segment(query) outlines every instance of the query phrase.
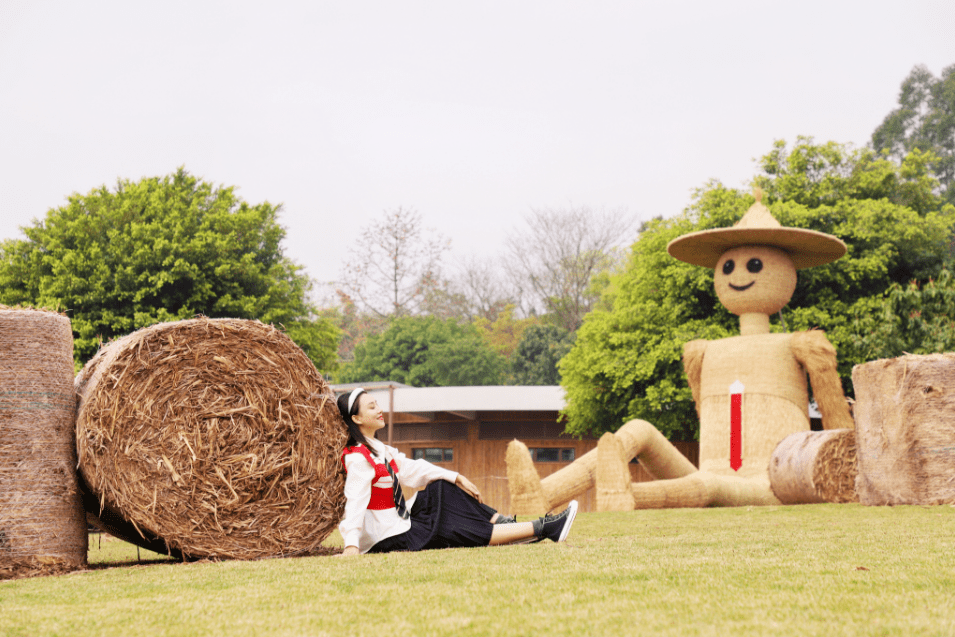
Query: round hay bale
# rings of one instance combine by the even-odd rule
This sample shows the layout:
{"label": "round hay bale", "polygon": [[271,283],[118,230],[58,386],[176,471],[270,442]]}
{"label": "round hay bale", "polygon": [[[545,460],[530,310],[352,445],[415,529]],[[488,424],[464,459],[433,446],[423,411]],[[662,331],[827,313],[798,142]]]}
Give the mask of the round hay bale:
{"label": "round hay bale", "polygon": [[0,579],[65,572],[85,567],[87,546],[86,526],[76,480],[76,455],[74,437],[75,400],[73,392],[74,363],[71,325],[67,317],[53,312],[0,306]]}
{"label": "round hay bale", "polygon": [[855,487],[857,474],[855,432],[851,429],[835,429],[817,432],[809,431],[790,434],[778,444],[769,462],[769,478],[774,495],[784,504],[836,503],[859,502]]}
{"label": "round hay bale", "polygon": [[80,471],[96,509],[93,517],[104,528],[146,547],[166,546],[168,553],[185,557],[249,559],[314,552],[339,521],[344,508],[344,480],[339,457],[347,436],[332,391],[302,350],[282,332],[257,321],[201,318],[155,325],[130,334],[102,348],[75,380],[78,395],[77,440]]}

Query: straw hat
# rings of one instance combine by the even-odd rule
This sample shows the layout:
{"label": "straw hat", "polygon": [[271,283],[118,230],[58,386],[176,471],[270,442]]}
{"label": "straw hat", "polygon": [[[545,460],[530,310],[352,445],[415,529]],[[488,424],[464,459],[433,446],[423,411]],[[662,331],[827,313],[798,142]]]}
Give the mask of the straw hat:
{"label": "straw hat", "polygon": [[729,228],[719,228],[696,232],[678,237],[668,244],[667,251],[673,257],[684,262],[709,268],[715,268],[721,255],[731,248],[748,245],[765,245],[777,247],[788,253],[797,269],[823,265],[841,258],[846,252],[846,245],[835,236],[816,231],[782,226],[771,214],[768,208],[761,203],[762,191],[758,187],[754,192],[756,201],[737,224]]}

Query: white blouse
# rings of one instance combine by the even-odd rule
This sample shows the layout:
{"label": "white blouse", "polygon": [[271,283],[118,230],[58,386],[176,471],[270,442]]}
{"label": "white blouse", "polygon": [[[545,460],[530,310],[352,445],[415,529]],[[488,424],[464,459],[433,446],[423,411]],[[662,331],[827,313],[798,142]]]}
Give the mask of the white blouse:
{"label": "white blouse", "polygon": [[[361,553],[365,553],[381,540],[406,532],[411,528],[411,520],[401,518],[394,507],[381,510],[368,510],[375,470],[361,453],[349,453],[344,458],[347,473],[344,492],[346,498],[345,513],[338,527],[346,546],[357,546]],[[372,454],[377,460],[393,458],[398,468],[396,473],[400,485],[417,490],[422,489],[434,480],[441,479],[454,483],[458,473],[434,465],[422,459],[412,460],[396,449],[373,438],[369,443]],[[386,475],[375,482],[374,487],[392,488],[392,478]],[[407,510],[411,509],[417,494],[406,500]]]}

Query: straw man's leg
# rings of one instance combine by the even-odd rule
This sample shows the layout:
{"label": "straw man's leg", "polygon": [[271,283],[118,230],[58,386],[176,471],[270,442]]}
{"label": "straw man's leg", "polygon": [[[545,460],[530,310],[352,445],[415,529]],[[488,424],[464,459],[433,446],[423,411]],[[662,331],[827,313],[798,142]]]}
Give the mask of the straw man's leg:
{"label": "straw man's leg", "polygon": [[[714,506],[768,505],[780,503],[771,491],[768,478],[744,478],[694,471],[688,475],[649,482],[631,482],[627,459],[621,443],[617,437],[611,434],[605,434],[598,443],[598,462],[596,470],[597,511],[615,511],[652,508],[684,508]],[[659,461],[655,466],[653,461],[660,458],[648,452],[639,456],[641,464],[659,469]]]}
{"label": "straw man's leg", "polygon": [[[599,448],[592,450],[570,465],[542,480],[538,476],[526,446],[515,439],[507,447],[507,466],[512,512],[521,515],[533,515],[555,508],[594,487],[596,482]],[[625,463],[637,456],[642,464],[655,478],[678,478],[692,474],[697,469],[654,427],[645,421],[631,420],[613,435],[620,445],[618,453]]]}
{"label": "straw man's leg", "polygon": [[713,506],[761,506],[781,504],[771,490],[768,478],[746,478],[718,475],[703,471],[699,471],[691,475],[675,479],[631,484],[631,490],[634,501],[634,508],[640,509],[663,508],[689,508]]}

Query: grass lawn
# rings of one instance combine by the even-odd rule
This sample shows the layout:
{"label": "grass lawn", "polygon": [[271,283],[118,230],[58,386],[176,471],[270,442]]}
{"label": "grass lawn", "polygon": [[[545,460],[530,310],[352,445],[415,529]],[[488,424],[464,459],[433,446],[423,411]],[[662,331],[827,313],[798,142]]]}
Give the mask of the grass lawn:
{"label": "grass lawn", "polygon": [[[251,562],[193,563],[158,561],[130,566],[102,566],[136,559],[136,549],[115,540],[91,549],[90,559],[98,568],[70,575],[0,582],[0,635],[654,635],[826,635],[955,635],[955,509],[951,507],[864,507],[857,505],[813,505],[796,507],[702,509],[581,514],[567,542],[347,558],[318,557]],[[161,557],[142,551],[142,560]]]}

